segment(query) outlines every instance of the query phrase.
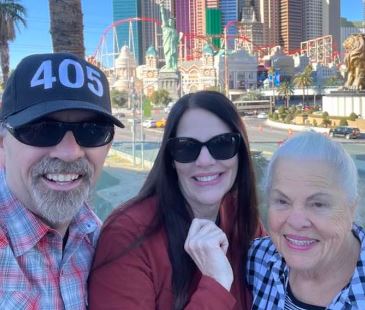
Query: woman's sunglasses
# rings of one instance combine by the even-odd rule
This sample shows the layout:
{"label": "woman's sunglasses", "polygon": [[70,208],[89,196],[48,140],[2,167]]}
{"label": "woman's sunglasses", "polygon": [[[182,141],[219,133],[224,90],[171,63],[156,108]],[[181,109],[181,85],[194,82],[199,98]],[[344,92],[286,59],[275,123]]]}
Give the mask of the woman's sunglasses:
{"label": "woman's sunglasses", "polygon": [[200,153],[203,146],[206,146],[210,153],[212,157],[218,160],[226,160],[231,158],[237,154],[239,147],[241,139],[239,133],[226,133],[224,134],[218,135],[205,142],[201,142],[193,138],[187,137],[180,137],[170,138],[167,143],[167,148],[174,160],[181,163],[189,163],[195,161],[198,157]]}
{"label": "woman's sunglasses", "polygon": [[112,123],[104,122],[87,121],[83,122],[64,122],[49,120],[43,120],[14,128],[7,124],[6,127],[11,134],[19,141],[25,144],[38,147],[47,147],[54,146],[61,142],[66,132],[71,131],[73,134],[77,143],[82,147],[97,147],[105,145],[112,141],[114,134],[114,126]]}

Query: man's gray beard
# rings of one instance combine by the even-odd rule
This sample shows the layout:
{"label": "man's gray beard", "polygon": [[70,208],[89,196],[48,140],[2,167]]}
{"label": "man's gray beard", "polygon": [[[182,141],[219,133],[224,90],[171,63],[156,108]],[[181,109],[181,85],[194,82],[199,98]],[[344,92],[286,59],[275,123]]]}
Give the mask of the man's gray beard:
{"label": "man's gray beard", "polygon": [[[46,157],[32,167],[32,186],[34,205],[33,210],[37,215],[45,220],[52,225],[56,225],[70,222],[79,211],[83,204],[89,197],[91,189],[91,181],[93,173],[93,169],[87,160],[83,158],[73,162],[65,162],[59,159]],[[75,189],[68,191],[60,191],[52,190],[47,187],[42,179],[44,175],[49,173],[52,174],[78,174],[82,176],[81,184]]]}

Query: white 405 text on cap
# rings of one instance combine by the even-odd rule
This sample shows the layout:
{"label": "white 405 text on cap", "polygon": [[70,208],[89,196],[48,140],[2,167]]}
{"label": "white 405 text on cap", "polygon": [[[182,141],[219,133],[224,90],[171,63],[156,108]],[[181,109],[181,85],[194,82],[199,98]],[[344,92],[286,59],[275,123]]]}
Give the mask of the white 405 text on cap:
{"label": "white 405 text on cap", "polygon": [[[83,88],[85,81],[85,74],[82,65],[78,62],[74,60],[70,59],[64,59],[59,65],[58,71],[59,81],[64,87],[73,88]],[[32,87],[43,85],[45,89],[49,89],[53,87],[53,83],[57,82],[57,77],[52,75],[52,65],[53,65],[51,60],[44,60],[40,65],[31,80],[30,85]],[[104,92],[103,85],[100,79],[100,73],[96,70],[91,67],[86,66],[87,85],[90,91],[96,95],[102,98]],[[72,66],[75,70],[75,80],[71,82],[69,75],[69,67]]]}

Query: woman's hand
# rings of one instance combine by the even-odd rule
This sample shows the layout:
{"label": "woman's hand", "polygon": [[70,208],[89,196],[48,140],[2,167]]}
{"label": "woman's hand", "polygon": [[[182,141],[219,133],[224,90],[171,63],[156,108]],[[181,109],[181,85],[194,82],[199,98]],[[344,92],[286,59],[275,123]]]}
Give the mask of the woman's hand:
{"label": "woman's hand", "polygon": [[229,291],[233,281],[233,274],[231,266],[226,256],[226,253],[229,245],[227,237],[221,229],[215,225],[215,223],[209,220],[196,218],[192,221],[184,247],[186,252],[189,254],[203,275],[209,276],[214,279]]}

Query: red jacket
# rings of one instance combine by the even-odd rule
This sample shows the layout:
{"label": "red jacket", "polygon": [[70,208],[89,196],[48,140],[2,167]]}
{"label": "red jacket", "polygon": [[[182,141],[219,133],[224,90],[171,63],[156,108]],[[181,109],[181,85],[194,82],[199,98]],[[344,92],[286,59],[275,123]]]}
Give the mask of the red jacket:
{"label": "red jacket", "polygon": [[[89,304],[90,310],[109,309],[138,310],[153,310],[157,309],[166,310],[172,309],[173,301],[173,296],[171,284],[172,270],[168,254],[168,244],[166,235],[163,229],[145,240],[141,245],[131,250],[125,255],[120,255],[122,251],[132,243],[144,230],[149,225],[156,208],[156,202],[155,198],[150,198],[118,214],[105,228],[101,234],[89,280]],[[188,304],[184,309],[195,310],[204,310],[247,309],[238,304],[235,297],[240,288],[249,294],[243,284],[243,277],[238,277],[233,284],[230,293],[212,278],[198,274],[196,278],[196,289],[192,295]]]}

